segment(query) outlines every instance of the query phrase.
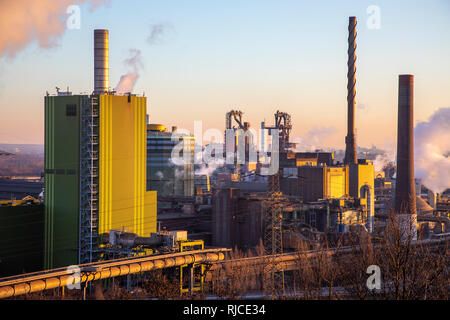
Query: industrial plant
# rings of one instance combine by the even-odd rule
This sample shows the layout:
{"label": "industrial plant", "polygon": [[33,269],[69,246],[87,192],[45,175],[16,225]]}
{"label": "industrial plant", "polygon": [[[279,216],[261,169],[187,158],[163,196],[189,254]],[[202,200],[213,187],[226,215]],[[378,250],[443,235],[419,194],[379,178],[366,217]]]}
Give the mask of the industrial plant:
{"label": "industrial plant", "polygon": [[[194,135],[179,132],[177,127],[154,123],[151,109],[147,115],[148,97],[130,92],[118,95],[109,85],[109,30],[97,29],[93,31],[94,87],[91,94],[73,94],[68,90],[45,95],[45,155],[42,193],[37,197],[24,197],[20,200],[0,200],[0,220],[5,231],[0,248],[0,298],[18,297],[52,289],[62,295],[69,293],[63,288],[78,281],[66,269],[73,266],[77,270],[83,299],[94,292],[94,282],[107,286],[116,280],[131,293],[147,275],[160,271],[175,282],[179,296],[199,294],[219,296],[219,284],[230,277],[219,272],[244,266],[256,270],[265,263],[261,277],[267,285],[254,289],[262,297],[288,297],[292,294],[300,257],[314,259],[321,251],[341,258],[354,253],[355,239],[372,239],[375,248],[386,246],[383,241],[394,234],[391,223],[397,223],[402,241],[419,245],[425,244],[431,252],[442,252],[450,233],[450,199],[448,194],[421,193],[421,181],[414,178],[414,89],[414,75],[398,74],[397,160],[395,165],[377,172],[371,159],[357,156],[356,109],[357,19],[350,16],[348,26],[347,97],[347,130],[344,159],[339,161],[333,151],[298,152],[290,136],[293,128],[302,124],[292,122],[291,114],[274,108],[273,124],[262,119],[256,131],[245,119],[245,108],[232,108],[225,114],[224,143],[212,149],[226,162],[213,164],[196,162],[196,158],[211,146],[199,144]],[[180,165],[173,160],[174,148],[187,161]],[[22,226],[20,216],[26,216],[30,224]],[[275,172],[267,175],[267,168],[275,166]],[[25,254],[30,246],[35,250],[33,255]],[[236,257],[236,252],[244,252],[247,256]],[[335,287],[342,286],[337,278]]]}

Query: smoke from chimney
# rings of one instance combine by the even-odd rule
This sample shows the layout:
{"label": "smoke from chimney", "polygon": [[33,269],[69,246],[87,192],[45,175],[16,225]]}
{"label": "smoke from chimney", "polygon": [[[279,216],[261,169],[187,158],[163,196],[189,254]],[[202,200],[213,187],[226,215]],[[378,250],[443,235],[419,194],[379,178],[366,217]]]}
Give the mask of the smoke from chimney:
{"label": "smoke from chimney", "polygon": [[160,24],[151,25],[150,28],[150,33],[147,38],[147,43],[151,45],[157,44],[161,43],[162,40],[165,35],[168,31],[173,31],[173,28],[171,24],[165,23],[158,23]]}
{"label": "smoke from chimney", "polygon": [[450,187],[450,108],[441,108],[434,113],[427,121],[420,122],[415,126],[414,130],[415,148],[414,146],[415,162],[415,173],[416,177],[421,179],[423,184],[428,188],[432,190],[436,193],[439,193]]}
{"label": "smoke from chimney", "polygon": [[121,77],[118,84],[114,90],[117,94],[121,95],[122,94],[131,93],[139,77],[139,70],[143,68],[143,65],[141,57],[141,51],[137,49],[131,49],[129,58],[125,59],[124,64],[134,70],[122,76]]}
{"label": "smoke from chimney", "polygon": [[314,152],[319,149],[323,150],[327,148],[327,140],[334,135],[337,131],[336,127],[332,126],[326,127],[328,126],[313,126],[313,128],[307,132],[304,136],[297,136],[292,139],[292,143],[296,146],[290,149],[291,151],[296,152]]}
{"label": "smoke from chimney", "polygon": [[36,42],[39,47],[45,49],[55,47],[58,43],[59,39],[63,36],[67,29],[66,23],[68,16],[67,10],[70,5],[86,3],[90,4],[90,10],[91,12],[101,5],[107,3],[107,0],[80,0],[76,1],[72,0],[38,0],[23,0],[5,1],[1,0],[0,5],[0,39],[0,57],[7,57],[12,58],[19,52],[24,49],[31,43]]}

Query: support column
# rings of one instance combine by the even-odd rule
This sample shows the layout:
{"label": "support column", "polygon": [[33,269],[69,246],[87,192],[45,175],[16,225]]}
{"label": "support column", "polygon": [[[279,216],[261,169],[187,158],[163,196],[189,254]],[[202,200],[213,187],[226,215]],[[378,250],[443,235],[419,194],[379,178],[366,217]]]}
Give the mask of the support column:
{"label": "support column", "polygon": [[194,265],[192,264],[188,266],[189,270],[189,291],[191,295],[194,293],[194,282],[195,278],[194,273]]}

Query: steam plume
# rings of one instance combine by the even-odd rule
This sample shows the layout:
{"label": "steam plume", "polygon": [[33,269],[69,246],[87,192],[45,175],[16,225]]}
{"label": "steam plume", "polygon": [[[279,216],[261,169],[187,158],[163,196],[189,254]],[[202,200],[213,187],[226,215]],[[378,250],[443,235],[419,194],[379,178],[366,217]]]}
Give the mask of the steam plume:
{"label": "steam plume", "polygon": [[396,161],[396,145],[393,143],[385,143],[382,154],[378,154],[373,162],[375,170],[376,171],[381,171],[390,163],[395,163]]}
{"label": "steam plume", "polygon": [[[206,175],[211,176],[215,170],[219,169],[225,165],[225,160],[220,158],[209,159],[210,153],[213,150],[223,150],[223,144],[219,143],[215,143],[209,145],[205,147],[203,151],[201,151],[203,159],[203,161],[200,165],[195,171],[195,175]],[[199,155],[194,155],[197,156]]]}
{"label": "steam plume", "polygon": [[156,44],[161,41],[161,37],[162,37],[165,32],[166,34],[167,29],[172,29],[172,26],[168,24],[164,24],[160,23],[160,24],[151,25],[150,28],[150,33],[148,37],[147,38],[147,42],[151,45]]}
{"label": "steam plume", "polygon": [[7,57],[12,58],[19,52],[24,49],[31,43],[36,41],[40,48],[50,48],[56,46],[59,40],[66,31],[67,7],[73,4],[89,3],[92,11],[108,1],[101,0],[80,0],[76,1],[70,0],[16,0],[12,1],[4,0],[0,0],[0,33],[0,57]]}
{"label": "steam plume", "polygon": [[130,57],[124,60],[124,65],[134,70],[122,76],[121,77],[118,84],[114,90],[118,95],[132,92],[135,85],[139,77],[139,70],[143,68],[143,65],[141,55],[141,51],[137,49],[130,49]]}
{"label": "steam plume", "polygon": [[334,126],[328,127],[319,127],[315,126],[303,137],[294,137],[293,141],[296,145],[295,149],[291,151],[298,152],[307,152],[314,151],[317,149],[323,148],[326,144],[326,139],[328,138],[337,132],[337,130]]}
{"label": "steam plume", "polygon": [[424,185],[435,192],[441,192],[450,187],[450,108],[440,108],[428,120],[417,124],[414,129],[415,149],[415,178],[421,178]]}
{"label": "steam plume", "polygon": [[195,170],[195,175],[206,175],[211,176],[215,170],[219,169],[219,168],[223,167],[224,164],[222,163],[210,163],[208,164],[202,163],[199,168]]}

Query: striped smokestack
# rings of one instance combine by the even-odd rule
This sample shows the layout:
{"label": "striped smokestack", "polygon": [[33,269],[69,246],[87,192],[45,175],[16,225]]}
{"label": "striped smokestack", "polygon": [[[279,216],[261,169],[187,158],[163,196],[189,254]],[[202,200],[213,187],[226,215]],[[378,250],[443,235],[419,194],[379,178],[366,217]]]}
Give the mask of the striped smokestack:
{"label": "striped smokestack", "polygon": [[109,35],[108,30],[96,29],[94,32],[94,94],[103,94],[109,92]]}
{"label": "striped smokestack", "polygon": [[416,214],[415,188],[414,171],[414,155],[413,126],[413,92],[414,80],[413,75],[399,75],[399,82],[398,109],[398,126],[397,149],[397,173],[395,195],[395,211],[398,213]]}
{"label": "striped smokestack", "polygon": [[348,130],[347,135],[345,140],[346,144],[346,148],[344,162],[346,164],[357,163],[356,145],[355,130],[355,97],[356,93],[355,86],[356,80],[355,78],[356,68],[355,64],[356,60],[356,56],[355,52],[356,48],[356,34],[357,36],[356,27],[356,17],[349,17],[349,25],[348,29],[349,33],[348,40],[348,71],[347,76],[348,80],[347,89],[348,93],[347,97],[348,111],[348,120],[347,118]]}

